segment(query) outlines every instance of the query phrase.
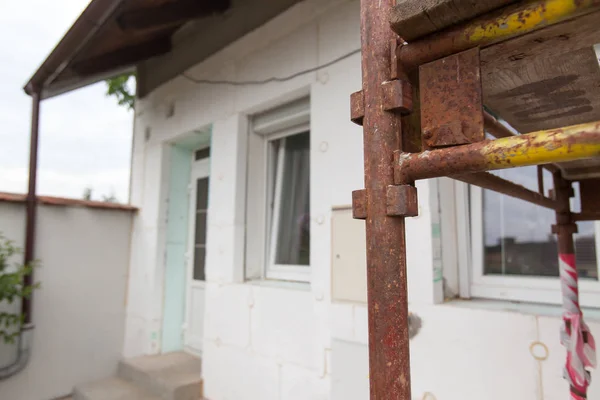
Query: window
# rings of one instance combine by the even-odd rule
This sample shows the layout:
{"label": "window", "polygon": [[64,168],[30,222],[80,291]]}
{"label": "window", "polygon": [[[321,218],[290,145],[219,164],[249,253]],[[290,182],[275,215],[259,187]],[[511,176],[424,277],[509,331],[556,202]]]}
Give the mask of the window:
{"label": "window", "polygon": [[194,153],[194,160],[196,161],[200,161],[206,159],[208,159],[210,156],[210,147],[208,147],[203,149],[197,150]]}
{"label": "window", "polygon": [[206,248],[207,230],[209,180],[210,146],[206,148],[195,151],[191,167],[190,187],[190,209],[189,213],[190,217],[189,222],[189,252],[192,257],[191,262],[191,273],[194,281],[205,281],[205,275]]}
{"label": "window", "polygon": [[193,277],[194,280],[205,281],[205,267],[206,245],[207,207],[208,209],[208,196],[209,178],[207,177],[196,180],[196,189],[194,243],[194,254]]}
{"label": "window", "polygon": [[[491,191],[470,186],[471,246],[472,251],[471,296],[478,297],[561,304],[556,236],[551,233],[551,227],[555,220],[554,211],[517,199]],[[575,235],[576,258],[580,281],[580,291],[581,301],[584,306],[598,305],[600,298],[600,284],[598,280],[598,273],[600,249],[600,224],[596,222],[578,222],[579,233]],[[493,172],[503,178],[537,191],[537,167],[524,167]],[[545,188],[552,188],[552,180],[549,173],[544,176]],[[577,211],[580,200],[576,189],[576,196],[572,200],[572,208]]]}
{"label": "window", "polygon": [[246,242],[246,278],[251,279],[272,279],[296,281],[308,281],[310,272],[310,135],[308,119],[309,99],[303,99],[261,114],[254,116],[249,137]]}
{"label": "window", "polygon": [[291,266],[309,266],[310,246],[310,195],[309,191],[310,177],[310,160],[309,156],[310,140],[309,131],[298,134],[269,141],[270,170],[269,175],[274,180],[270,197],[271,203],[270,216],[269,266],[271,269]]}

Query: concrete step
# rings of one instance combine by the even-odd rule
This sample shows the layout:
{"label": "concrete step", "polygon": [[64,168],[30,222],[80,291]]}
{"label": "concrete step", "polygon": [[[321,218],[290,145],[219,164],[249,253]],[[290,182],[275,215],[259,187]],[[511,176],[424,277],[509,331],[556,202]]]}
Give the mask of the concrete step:
{"label": "concrete step", "polygon": [[145,391],[154,395],[163,400],[198,400],[202,398],[201,361],[200,359],[184,352],[174,352],[155,356],[146,356],[123,360],[119,363],[118,372],[118,377],[132,383]]}
{"label": "concrete step", "polygon": [[73,400],[161,400],[160,397],[152,395],[131,383],[121,379],[113,377],[103,380],[76,386],[73,393]]}

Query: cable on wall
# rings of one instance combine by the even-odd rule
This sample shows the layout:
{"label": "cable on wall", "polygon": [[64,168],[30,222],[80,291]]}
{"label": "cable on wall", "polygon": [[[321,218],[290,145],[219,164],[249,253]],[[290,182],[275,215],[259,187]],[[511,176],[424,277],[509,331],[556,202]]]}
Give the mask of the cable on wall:
{"label": "cable on wall", "polygon": [[361,52],[361,49],[356,49],[324,64],[311,68],[299,71],[290,75],[282,77],[272,77],[261,80],[234,81],[224,80],[197,79],[188,75],[185,73],[182,74],[184,78],[194,83],[199,84],[220,85],[241,86],[262,85],[274,82],[283,82],[288,81],[300,76],[311,73],[330,66]]}

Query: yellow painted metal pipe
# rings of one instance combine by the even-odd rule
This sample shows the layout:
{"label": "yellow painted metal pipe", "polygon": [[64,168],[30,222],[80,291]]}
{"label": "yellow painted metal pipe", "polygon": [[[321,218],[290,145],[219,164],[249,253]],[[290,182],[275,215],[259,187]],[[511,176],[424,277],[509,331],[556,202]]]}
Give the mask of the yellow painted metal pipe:
{"label": "yellow painted metal pipe", "polygon": [[399,60],[405,68],[412,69],[424,63],[475,47],[485,47],[512,38],[595,11],[600,9],[600,0],[528,0],[476,18],[463,24],[448,29],[398,47],[397,54]]}
{"label": "yellow painted metal pipe", "polygon": [[465,40],[477,45],[489,43],[491,41],[497,41],[527,33],[548,25],[551,25],[582,14],[600,4],[596,1],[592,0],[542,0],[530,2],[523,8],[517,8],[503,13],[497,17],[486,21],[482,24],[475,23],[467,26],[464,32],[464,36]]}
{"label": "yellow painted metal pipe", "polygon": [[590,157],[600,156],[600,123],[582,124],[556,130],[542,131],[516,137],[493,140],[483,148],[482,154],[484,154],[491,169],[510,168],[516,166],[524,166],[544,164],[554,162],[561,162]]}
{"label": "yellow painted metal pipe", "polygon": [[394,176],[396,184],[404,184],[421,179],[526,166],[563,162],[595,157],[600,157],[600,121],[563,128],[543,131],[493,140],[487,140],[472,144],[427,151],[420,153],[409,153],[395,152]]}

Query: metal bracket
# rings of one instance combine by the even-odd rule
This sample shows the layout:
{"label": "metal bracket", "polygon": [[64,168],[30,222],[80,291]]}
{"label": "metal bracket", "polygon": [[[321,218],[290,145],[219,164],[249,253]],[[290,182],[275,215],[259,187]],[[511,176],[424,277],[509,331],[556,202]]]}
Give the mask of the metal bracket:
{"label": "metal bracket", "polygon": [[367,205],[366,196],[366,189],[362,189],[360,190],[356,190],[352,192],[352,210],[354,219],[361,219],[363,220],[367,218],[367,210],[366,203]]}
{"label": "metal bracket", "polygon": [[358,125],[362,126],[364,117],[364,94],[362,90],[360,90],[351,94],[350,98],[351,106],[351,121]]}
{"label": "metal bracket", "polygon": [[475,143],[484,140],[484,128],[479,49],[474,48],[422,65],[419,69],[421,116],[422,135],[425,143],[429,148],[433,148]]}
{"label": "metal bracket", "polygon": [[412,87],[409,82],[402,80],[392,80],[390,81],[383,82],[382,87],[383,108],[385,111],[396,112],[400,113],[402,115],[406,115],[411,113],[413,108],[412,93]]}
{"label": "metal bracket", "polygon": [[388,216],[409,217],[413,217],[418,216],[418,199],[416,187],[409,185],[388,185],[386,192],[386,210]]}
{"label": "metal bracket", "polygon": [[565,224],[553,224],[551,228],[552,233],[554,234],[558,234],[562,231],[564,233],[569,234],[573,234],[578,233],[578,227],[576,223],[567,223]]}

